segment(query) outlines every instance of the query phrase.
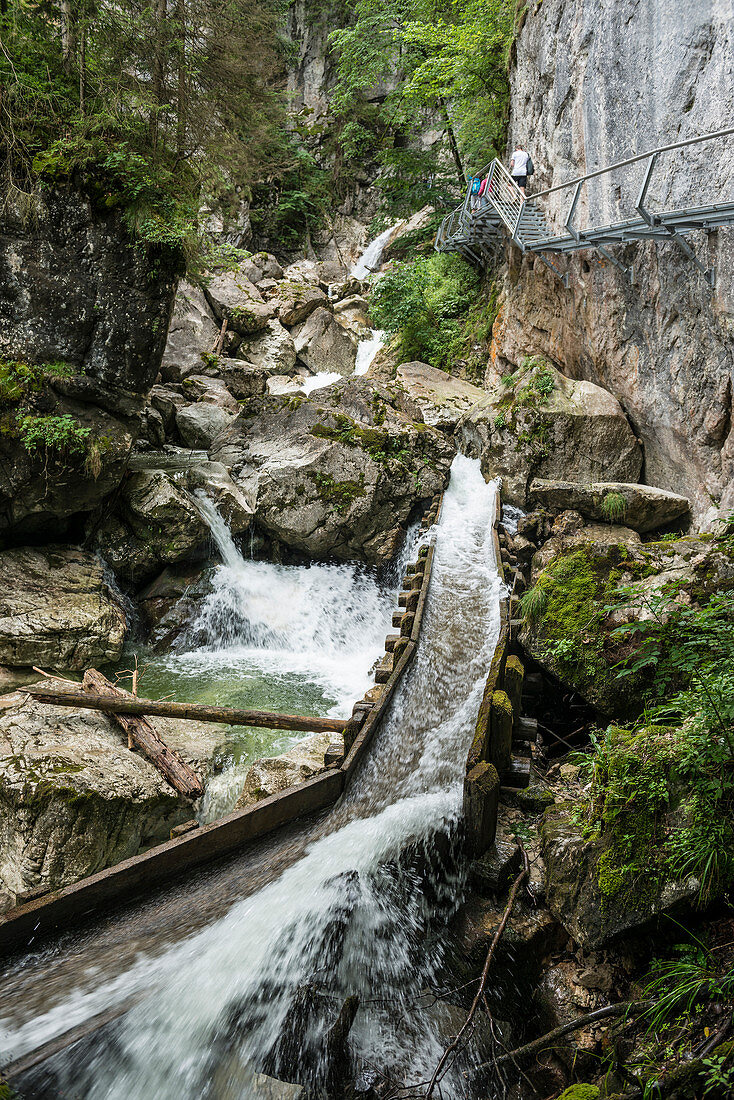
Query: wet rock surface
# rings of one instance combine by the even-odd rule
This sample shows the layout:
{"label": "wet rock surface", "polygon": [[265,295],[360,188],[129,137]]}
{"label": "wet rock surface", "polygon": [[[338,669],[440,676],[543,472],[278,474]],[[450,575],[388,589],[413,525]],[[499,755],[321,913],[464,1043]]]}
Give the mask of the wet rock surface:
{"label": "wet rock surface", "polygon": [[94,555],[75,547],[52,546],[43,548],[25,548],[0,552],[0,663],[12,666],[40,664],[62,669],[81,670],[92,664],[118,660],[121,652],[126,629],[125,613],[107,583],[102,563]]}
{"label": "wet rock surface", "polygon": [[[168,839],[170,828],[192,817],[191,804],[179,797],[141,753],[128,751],[125,735],[109,716],[90,711],[64,711],[39,703],[18,692],[0,697],[0,882],[12,899],[18,893],[40,886],[52,889],[66,885],[135,854],[142,847]],[[196,722],[150,719],[160,736],[203,775],[222,737],[222,730]],[[69,689],[68,682],[45,680],[59,690]]]}
{"label": "wet rock surface", "polygon": [[317,557],[360,558],[375,562],[393,557],[413,509],[444,486],[454,446],[440,433],[394,408],[395,395],[385,388],[360,379],[348,379],[308,398],[267,398],[242,415],[217,444],[212,456],[223,463],[253,504],[257,526],[294,549]]}
{"label": "wet rock surface", "polygon": [[301,783],[324,770],[324,755],[331,744],[339,739],[332,733],[324,733],[305,738],[285,753],[256,761],[248,770],[243,788],[235,806],[236,809],[244,809],[271,795]]}

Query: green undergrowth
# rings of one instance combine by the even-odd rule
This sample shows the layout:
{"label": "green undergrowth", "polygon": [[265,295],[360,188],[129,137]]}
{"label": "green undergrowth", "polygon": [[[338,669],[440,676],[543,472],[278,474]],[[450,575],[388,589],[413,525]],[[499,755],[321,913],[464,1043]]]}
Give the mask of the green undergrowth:
{"label": "green undergrowth", "polygon": [[90,428],[84,426],[70,413],[59,414],[43,411],[48,405],[49,397],[54,405],[56,400],[48,385],[55,379],[69,379],[79,372],[74,365],[64,362],[32,364],[17,360],[0,360],[0,437],[18,440],[29,454],[62,463],[76,463],[83,457],[88,474],[97,477],[101,469],[102,456],[109,446],[107,437],[92,439]]}
{"label": "green undergrowth", "polygon": [[15,406],[30,394],[40,392],[48,382],[56,378],[69,378],[78,373],[78,368],[71,364],[62,361],[38,364],[32,364],[19,360],[0,360],[0,408]]}
{"label": "green undergrowth", "polygon": [[734,883],[734,592],[716,590],[694,604],[678,581],[648,592],[635,585],[622,587],[603,611],[615,614],[629,607],[646,616],[614,627],[611,639],[621,639],[626,647],[614,670],[621,688],[635,677],[645,677],[644,708],[640,718],[628,729],[611,726],[595,740],[588,761],[592,786],[582,812],[587,827],[603,840],[605,849],[598,866],[598,881],[605,898],[631,902],[665,882],[693,879],[701,905]]}
{"label": "green undergrowth", "polygon": [[464,349],[467,318],[479,295],[480,278],[475,268],[457,255],[434,254],[427,258],[420,257],[410,262],[398,263],[385,273],[373,288],[370,300],[370,312],[374,325],[397,339],[397,350],[402,361],[419,360],[441,370],[450,370]]}

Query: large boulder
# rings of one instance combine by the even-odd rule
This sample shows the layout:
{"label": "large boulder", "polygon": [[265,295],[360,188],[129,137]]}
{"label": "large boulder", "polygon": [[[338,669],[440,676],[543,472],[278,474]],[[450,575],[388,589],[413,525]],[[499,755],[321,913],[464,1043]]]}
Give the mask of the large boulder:
{"label": "large boulder", "polygon": [[304,739],[287,752],[275,757],[265,758],[255,761],[246,774],[244,785],[234,809],[243,809],[269,796],[280,792],[292,786],[302,783],[324,769],[324,756],[330,744],[340,739],[334,733],[321,733]]}
{"label": "large boulder", "polygon": [[345,375],[353,374],[356,360],[357,342],[338,322],[331,311],[320,306],[311,313],[307,320],[294,331],[295,350],[300,361],[313,373],[324,372],[333,372]]}
{"label": "large boulder", "polygon": [[220,331],[203,291],[185,281],[181,281],[177,292],[166,344],[161,363],[161,373],[164,381],[178,382],[190,374],[201,371],[205,356],[213,352]]}
{"label": "large boulder", "polygon": [[220,377],[232,395],[239,401],[258,395],[264,394],[267,389],[267,380],[272,375],[278,374],[277,369],[264,366],[258,366],[239,358],[225,358],[219,360],[217,369]]}
{"label": "large boulder", "polygon": [[204,401],[184,406],[176,410],[176,425],[181,439],[185,445],[195,449],[210,450],[218,438],[228,429],[235,418],[234,414],[216,405]]}
{"label": "large boulder", "polygon": [[395,394],[362,378],[351,378],[308,396],[258,398],[218,443],[212,456],[226,465],[255,508],[257,524],[271,536],[297,550],[318,558],[385,560],[395,553],[407,523],[421,502],[437,493],[446,483],[454,446],[444,435],[395,408]]}
{"label": "large boulder", "polygon": [[693,903],[701,884],[691,875],[679,881],[668,880],[656,885],[653,876],[640,874],[635,890],[632,884],[624,891],[619,890],[620,877],[624,879],[624,869],[612,870],[608,838],[590,839],[585,838],[583,824],[574,813],[574,805],[562,803],[546,810],[541,830],[541,850],[546,872],[545,891],[546,901],[552,914],[583,948],[594,949],[603,946],[631,929],[648,925],[663,913],[678,910]]}
{"label": "large boulder", "polygon": [[296,366],[296,350],[292,336],[279,320],[273,319],[268,322],[267,328],[255,337],[244,340],[238,350],[238,354],[248,362],[259,368],[266,368],[279,375],[289,375]]}
{"label": "large boulder", "polygon": [[120,602],[115,598],[105,578],[103,565],[94,555],[74,547],[50,546],[42,548],[20,548],[0,552],[0,664],[15,666],[42,665],[63,669],[82,670],[92,665],[114,661],[120,657],[126,629],[126,617]]}
{"label": "large boulder", "polygon": [[[0,536],[9,535],[13,542],[59,539],[75,526],[77,518],[94,510],[119,483],[127,455],[139,431],[147,392],[158,372],[165,343],[181,261],[179,252],[165,247],[147,248],[132,237],[120,211],[102,209],[80,190],[47,187],[17,202],[11,196],[3,206],[0,230],[0,359],[3,363],[2,402],[3,429],[0,433]],[[14,363],[23,369],[20,388]]]}
{"label": "large boulder", "polygon": [[339,323],[358,339],[368,339],[373,334],[369,321],[368,304],[363,297],[356,295],[334,303],[333,308],[335,316]]}
{"label": "large boulder", "polygon": [[544,570],[557,558],[570,552],[575,548],[591,544],[602,553],[608,548],[615,548],[618,552],[624,547],[633,547],[642,546],[639,534],[630,528],[618,525],[588,524],[573,530],[553,534],[532,557],[532,580],[534,584]]}
{"label": "large boulder", "polygon": [[177,251],[160,246],[146,247],[128,231],[121,209],[111,211],[70,186],[45,188],[16,202],[10,196],[3,205],[0,235],[0,358],[31,363],[71,363],[88,378],[122,393],[144,394],[156,378],[164,349],[182,257]]}
{"label": "large boulder", "polygon": [[[32,396],[6,408],[0,433],[0,535],[10,534],[15,542],[25,539],[32,541],[64,537],[76,518],[97,508],[118,485],[139,427],[143,403],[134,403],[136,416],[115,416],[92,402],[96,396],[91,392],[89,404],[58,393],[58,379],[52,384],[41,383]],[[87,385],[92,392],[96,385],[90,381]]]}
{"label": "large boulder", "polygon": [[168,566],[145,587],[136,597],[136,606],[147,632],[148,640],[155,652],[168,652],[174,642],[186,631],[201,609],[203,602],[212,592],[211,580],[213,568],[210,563],[201,564]]}
{"label": "large boulder", "polygon": [[427,424],[443,428],[453,428],[462,416],[486,398],[486,391],[424,363],[415,361],[399,366],[395,375],[396,381],[418,405]]}
{"label": "large boulder", "polygon": [[281,323],[286,326],[292,326],[302,323],[316,308],[328,306],[328,297],[318,286],[309,282],[287,279],[279,284],[269,299]]}
{"label": "large boulder", "polygon": [[555,514],[569,510],[578,512],[587,519],[597,521],[621,519],[626,526],[643,533],[668,525],[687,516],[690,507],[688,499],[667,490],[645,485],[619,482],[584,483],[535,479],[530,486],[529,495],[531,504]]}
{"label": "large boulder", "polygon": [[220,322],[227,320],[229,326],[241,335],[247,335],[265,329],[274,312],[273,306],[265,302],[259,290],[240,270],[232,272],[226,272],[209,278],[206,283],[205,294],[216,316]]}
{"label": "large boulder", "polygon": [[309,260],[304,258],[293,263],[286,268],[283,273],[284,279],[290,281],[299,281],[308,283],[312,285],[318,286],[321,281],[321,272],[319,263],[315,261]]}
{"label": "large boulder", "polygon": [[529,360],[524,367],[503,379],[499,386],[474,407],[461,422],[460,428],[466,451],[481,458],[484,476],[503,477],[503,500],[523,508],[527,508],[529,486],[534,478],[571,480],[577,482],[605,480],[637,482],[642,464],[641,448],[617,399],[599,386],[567,378],[545,360]]}
{"label": "large boulder", "polygon": [[[622,718],[639,714],[649,682],[649,669],[640,669],[621,678],[617,675],[618,663],[635,651],[628,636],[615,633],[618,626],[651,619],[650,600],[673,585],[682,600],[703,599],[718,589],[734,588],[734,557],[726,539],[712,540],[711,536],[685,536],[675,540],[642,544],[637,534],[629,529],[594,525],[548,541],[533,561],[534,589],[522,599],[525,610],[520,640],[525,650],[549,672],[568,685],[605,715]],[[620,590],[636,587],[621,606]]]}
{"label": "large boulder", "polygon": [[[112,718],[99,712],[67,710],[39,703],[19,693],[0,697],[0,885],[12,896],[40,886],[50,889],[65,886],[137,853],[140,849],[168,839],[172,827],[192,817],[192,807],[171,788],[157,769],[138,752],[129,752],[125,735]],[[151,722],[165,742],[204,775],[222,741],[222,731],[199,723],[152,718]],[[44,681],[44,687],[69,688],[64,681]]]}
{"label": "large boulder", "polygon": [[239,413],[239,405],[222,378],[208,374],[206,375],[192,375],[186,379],[182,387],[188,400],[207,403],[234,414]]}

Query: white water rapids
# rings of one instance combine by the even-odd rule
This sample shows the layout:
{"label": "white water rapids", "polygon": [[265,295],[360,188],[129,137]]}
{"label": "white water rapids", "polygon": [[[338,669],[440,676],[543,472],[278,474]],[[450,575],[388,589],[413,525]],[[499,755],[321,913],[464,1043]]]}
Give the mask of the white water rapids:
{"label": "white water rapids", "polygon": [[[61,1088],[85,1100],[236,1100],[256,1094],[246,1085],[252,1068],[290,1080],[323,1081],[325,1034],[347,996],[358,995],[361,1006],[350,1035],[351,1056],[366,1082],[373,1066],[404,1083],[426,1079],[443,1049],[434,1018],[422,1005],[421,992],[434,981],[442,960],[440,940],[431,940],[433,924],[451,913],[461,897],[460,875],[449,845],[460,816],[464,766],[499,625],[500,583],[492,551],[491,522],[496,486],[484,484],[477,462],[460,456],[455,460],[439,527],[430,596],[419,648],[368,758],[337,807],[312,834],[302,856],[262,888],[232,905],[224,917],[149,962],[145,981],[154,988],[119,1024],[112,1044],[88,1051],[61,1071]],[[280,567],[268,566],[249,592],[263,601],[263,613],[246,612],[257,640],[261,629],[277,645],[278,629],[264,609],[268,601],[287,617],[288,659],[298,662],[297,636],[322,655],[327,676],[336,676],[335,662],[350,663],[370,626],[309,623],[314,601],[309,589],[309,570],[300,570],[287,592],[269,590],[268,581]],[[443,1100],[464,1096],[461,1073],[455,1072],[442,1081]],[[225,554],[224,570],[235,572],[241,566]],[[216,590],[207,613],[218,622]]]}

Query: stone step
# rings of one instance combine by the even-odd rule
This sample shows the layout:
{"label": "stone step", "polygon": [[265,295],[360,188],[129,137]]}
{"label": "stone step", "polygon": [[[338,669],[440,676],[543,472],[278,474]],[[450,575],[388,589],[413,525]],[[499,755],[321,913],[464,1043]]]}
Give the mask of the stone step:
{"label": "stone step", "polygon": [[394,651],[396,643],[402,635],[399,634],[390,634],[386,636],[385,644],[385,650],[392,653]]}

